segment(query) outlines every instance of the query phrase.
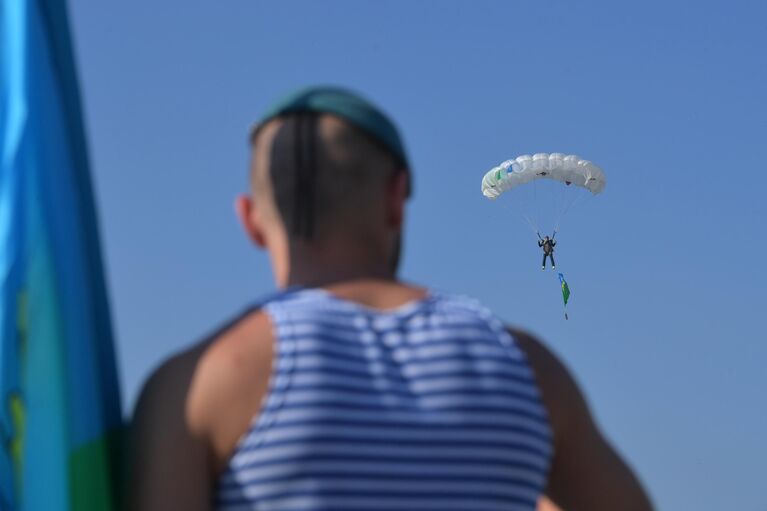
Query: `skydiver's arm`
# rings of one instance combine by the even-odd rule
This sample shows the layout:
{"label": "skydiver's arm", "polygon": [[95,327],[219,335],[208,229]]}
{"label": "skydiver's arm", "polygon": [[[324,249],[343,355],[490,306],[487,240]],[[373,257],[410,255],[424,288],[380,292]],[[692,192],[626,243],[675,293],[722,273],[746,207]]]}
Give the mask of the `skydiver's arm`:
{"label": "skydiver's arm", "polygon": [[638,479],[603,436],[594,422],[585,400],[576,383],[562,363],[536,339],[526,333],[512,330],[512,334],[520,347],[524,350],[535,372],[549,415],[554,435],[555,451],[546,495],[559,506],[567,510],[612,511],[618,509],[625,511],[652,511],[652,506]]}
{"label": "skydiver's arm", "polygon": [[191,429],[187,416],[187,402],[190,384],[196,368],[198,354],[194,350],[165,362],[149,379],[142,390],[134,415],[131,427],[131,460],[129,472],[128,511],[165,511],[169,509],[182,509],[194,511],[206,511],[210,510],[211,479],[209,450],[204,440]]}

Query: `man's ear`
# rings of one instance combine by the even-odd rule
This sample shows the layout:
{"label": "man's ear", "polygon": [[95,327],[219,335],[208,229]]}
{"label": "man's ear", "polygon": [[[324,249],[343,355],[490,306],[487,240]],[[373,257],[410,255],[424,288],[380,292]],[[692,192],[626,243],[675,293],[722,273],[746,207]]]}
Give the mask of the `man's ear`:
{"label": "man's ear", "polygon": [[242,194],[236,197],[234,204],[236,213],[243,229],[250,240],[258,247],[262,249],[266,247],[266,238],[253,200],[250,196]]}
{"label": "man's ear", "polygon": [[409,182],[410,177],[408,173],[402,170],[395,173],[390,180],[387,192],[387,220],[392,227],[399,227],[403,224],[405,204],[408,198]]}

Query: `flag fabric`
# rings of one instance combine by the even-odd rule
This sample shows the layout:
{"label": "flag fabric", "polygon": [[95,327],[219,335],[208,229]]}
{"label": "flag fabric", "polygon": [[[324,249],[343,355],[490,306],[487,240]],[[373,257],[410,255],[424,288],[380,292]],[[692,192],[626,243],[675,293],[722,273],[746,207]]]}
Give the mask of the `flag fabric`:
{"label": "flag fabric", "polygon": [[116,486],[114,456],[122,422],[112,335],[75,68],[64,0],[0,0],[0,441],[0,509],[18,511],[103,511],[113,509]]}
{"label": "flag fabric", "polygon": [[561,285],[562,293],[565,306],[567,305],[568,300],[570,296],[570,292],[568,284],[567,284],[562,273],[558,273],[559,280]]}

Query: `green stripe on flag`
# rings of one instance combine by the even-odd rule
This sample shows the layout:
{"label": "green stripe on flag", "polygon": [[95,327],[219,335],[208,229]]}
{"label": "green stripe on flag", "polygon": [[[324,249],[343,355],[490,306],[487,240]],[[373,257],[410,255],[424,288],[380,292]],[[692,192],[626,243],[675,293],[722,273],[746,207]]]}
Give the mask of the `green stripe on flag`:
{"label": "green stripe on flag", "polygon": [[[70,456],[70,472],[71,504],[73,510],[82,511],[103,511],[111,509],[114,500],[119,501],[118,494],[121,487],[121,466],[116,466],[122,458],[120,455],[123,448],[124,428],[120,428],[112,431],[107,435],[81,446],[73,451]],[[104,469],[111,466],[111,470]]]}

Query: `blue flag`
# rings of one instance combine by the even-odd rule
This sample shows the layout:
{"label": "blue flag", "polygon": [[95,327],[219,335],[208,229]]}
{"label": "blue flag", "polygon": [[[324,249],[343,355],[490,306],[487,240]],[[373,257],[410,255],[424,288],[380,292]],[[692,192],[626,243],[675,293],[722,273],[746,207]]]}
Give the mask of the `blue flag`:
{"label": "blue flag", "polygon": [[0,509],[17,511],[112,510],[115,487],[113,468],[114,440],[122,424],[113,343],[75,69],[66,10],[63,0],[0,0],[0,441]]}

